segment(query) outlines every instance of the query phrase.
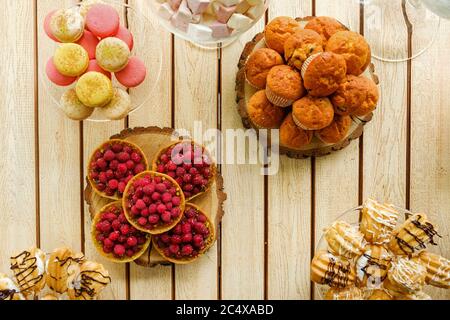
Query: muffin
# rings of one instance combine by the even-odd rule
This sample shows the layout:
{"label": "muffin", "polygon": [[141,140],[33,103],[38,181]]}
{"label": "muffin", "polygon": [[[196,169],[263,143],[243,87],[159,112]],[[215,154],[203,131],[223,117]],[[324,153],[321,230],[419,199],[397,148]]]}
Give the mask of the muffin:
{"label": "muffin", "polygon": [[248,59],[245,66],[245,73],[246,79],[250,84],[258,89],[264,89],[266,86],[266,82],[268,74],[272,67],[283,64],[283,60],[280,54],[274,50],[267,48],[261,48],[252,53]]}
{"label": "muffin", "polygon": [[317,98],[309,95],[295,102],[293,106],[293,119],[296,124],[301,128],[305,130],[320,130],[329,126],[332,122],[334,118],[334,112],[332,104],[328,98]]}
{"label": "muffin", "polygon": [[283,120],[285,114],[282,108],[275,106],[268,100],[264,90],[260,90],[253,95],[250,99],[247,105],[247,109],[248,115],[253,124],[258,128],[266,128],[270,129],[279,128]]}
{"label": "muffin", "polygon": [[295,67],[300,70],[303,64],[310,56],[318,53],[323,52],[323,41],[321,36],[316,32],[312,30],[307,29],[303,29],[297,31],[291,36],[286,40],[284,47],[285,59],[289,65]]}
{"label": "muffin", "polygon": [[281,16],[274,19],[266,26],[264,34],[265,34],[265,40],[268,47],[277,51],[278,53],[283,54],[285,41],[293,34],[298,30],[301,29],[299,22],[292,18],[284,16]]}
{"label": "muffin", "polygon": [[322,17],[316,17],[312,19],[306,24],[305,29],[315,30],[314,31],[321,35],[324,45],[331,36],[338,32],[348,30],[345,26],[335,19],[330,17],[320,16]]}
{"label": "muffin", "polygon": [[330,125],[320,130],[315,133],[318,138],[324,143],[333,144],[343,140],[347,135],[350,129],[352,122],[351,117],[347,116],[343,116],[335,114],[334,119]]}
{"label": "muffin", "polygon": [[344,116],[352,115],[359,116],[363,116],[375,110],[379,97],[379,93],[378,88],[372,80],[362,76],[347,75],[344,80],[340,83],[336,92],[332,95],[331,100],[337,114]]}
{"label": "muffin", "polygon": [[271,69],[267,77],[266,94],[270,102],[279,107],[287,107],[293,104],[297,100],[304,96],[305,92],[302,80],[300,74],[294,68],[284,65],[276,66]]}
{"label": "muffin", "polygon": [[334,34],[329,40],[325,47],[325,51],[332,52],[343,56],[347,64],[347,73],[358,76],[363,73],[371,61],[371,51],[369,45],[363,36],[358,33],[351,31],[341,31]]}
{"label": "muffin", "polygon": [[313,136],[313,131],[305,130],[297,126],[294,121],[291,113],[285,118],[283,123],[280,128],[280,144],[286,147],[295,149],[299,149],[311,143]]}
{"label": "muffin", "polygon": [[305,87],[309,92],[310,95],[318,97],[325,97],[331,95],[339,88],[339,84],[345,79],[347,67],[345,59],[340,55],[329,52],[324,52],[309,57],[302,66],[301,72]]}

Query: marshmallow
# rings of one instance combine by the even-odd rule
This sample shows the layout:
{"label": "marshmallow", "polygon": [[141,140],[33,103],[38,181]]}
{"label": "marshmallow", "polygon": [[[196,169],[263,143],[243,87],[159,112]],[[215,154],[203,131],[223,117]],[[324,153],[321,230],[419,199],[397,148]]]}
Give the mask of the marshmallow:
{"label": "marshmallow", "polygon": [[236,10],[236,6],[224,7],[226,6],[220,5],[216,13],[217,19],[219,22],[223,23],[227,23],[230,18],[235,11]]}
{"label": "marshmallow", "polygon": [[189,21],[184,21],[184,20],[179,18],[178,13],[176,13],[176,14],[172,16],[171,21],[172,25],[176,28],[181,30],[185,32],[187,31],[189,23]]}
{"label": "marshmallow", "polygon": [[255,6],[257,5],[264,4],[265,0],[246,0],[251,6]]}
{"label": "marshmallow", "polygon": [[249,10],[251,6],[248,2],[247,0],[243,0],[237,5],[236,9],[236,13],[244,14],[245,13]]}
{"label": "marshmallow", "polygon": [[174,11],[178,10],[181,4],[182,0],[167,0],[167,1],[171,7]]}
{"label": "marshmallow", "polygon": [[188,7],[189,7],[193,14],[201,14],[205,12],[209,5],[211,1],[209,0],[187,0]]}
{"label": "marshmallow", "polygon": [[233,6],[239,4],[240,0],[219,0],[222,4],[229,7],[229,6]]}
{"label": "marshmallow", "polygon": [[161,5],[158,11],[158,15],[162,17],[162,18],[166,20],[170,20],[170,19],[175,13],[172,9],[169,3],[165,3]]}
{"label": "marshmallow", "polygon": [[224,24],[217,21],[214,21],[210,26],[210,27],[212,30],[212,37],[217,38],[223,38],[227,37],[231,34],[232,30],[233,29],[228,28],[227,24]]}
{"label": "marshmallow", "polygon": [[201,14],[195,14],[197,15],[193,15],[191,21],[191,23],[197,24],[201,22],[202,16]]}
{"label": "marshmallow", "polygon": [[171,21],[173,26],[181,30],[186,31],[187,31],[189,23],[191,22],[192,18],[192,14],[190,10],[187,6],[187,1],[183,0],[181,3],[179,8],[177,12],[172,16]]}
{"label": "marshmallow", "polygon": [[243,29],[250,26],[250,25],[253,21],[252,19],[246,16],[241,14],[236,13],[232,15],[227,24],[229,28],[238,30]]}
{"label": "marshmallow", "polygon": [[211,39],[213,31],[210,27],[204,25],[198,24],[194,24],[190,23],[188,27],[188,32],[187,30],[188,35],[195,39],[202,41],[212,40]]}
{"label": "marshmallow", "polygon": [[257,19],[263,15],[265,11],[265,7],[264,4],[258,4],[260,5],[252,6],[246,13],[246,15],[252,19]]}

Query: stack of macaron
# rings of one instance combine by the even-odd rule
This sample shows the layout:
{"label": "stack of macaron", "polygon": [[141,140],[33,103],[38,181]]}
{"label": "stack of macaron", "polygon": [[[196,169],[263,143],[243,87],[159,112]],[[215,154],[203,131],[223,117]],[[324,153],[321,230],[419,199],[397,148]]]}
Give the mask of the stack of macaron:
{"label": "stack of macaron", "polygon": [[156,2],[158,7],[158,15],[163,19],[170,23],[172,26],[192,39],[201,42],[222,40],[238,32],[246,31],[253,23],[261,18],[266,10],[266,0],[151,0]]}
{"label": "stack of macaron", "polygon": [[247,103],[247,113],[250,121],[255,128],[280,129],[280,145],[292,149],[303,149],[312,143],[314,136],[325,144],[335,144],[346,139],[352,125],[352,120],[369,114],[375,110],[379,97],[377,85],[371,80],[362,75],[371,62],[371,53],[370,46],[360,34],[350,31],[333,17],[316,17],[308,20],[306,25],[292,18],[283,16],[275,18],[267,26],[264,33],[266,47],[254,50],[246,62],[245,67],[246,80],[256,91]]}
{"label": "stack of macaron", "polygon": [[[44,29],[47,35],[58,44],[53,56],[48,61],[46,67],[46,73],[49,80],[56,85],[65,87],[76,84],[62,95],[60,103],[61,107],[67,116],[74,120],[83,120],[89,118],[97,107],[102,118],[113,120],[123,119],[132,109],[132,101],[125,88],[133,88],[143,83],[147,75],[146,67],[143,61],[131,54],[134,44],[133,35],[128,29],[120,24],[119,14],[115,8],[101,0],[84,0],[80,5],[71,8],[52,11],[46,17],[44,23]],[[113,72],[116,79],[124,88],[113,86],[112,76]]]}

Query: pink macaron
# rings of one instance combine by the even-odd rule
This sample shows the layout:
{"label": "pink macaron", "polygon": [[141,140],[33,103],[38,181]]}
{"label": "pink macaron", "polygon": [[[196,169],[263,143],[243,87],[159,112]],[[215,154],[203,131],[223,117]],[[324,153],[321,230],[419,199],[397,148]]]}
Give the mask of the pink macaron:
{"label": "pink macaron", "polygon": [[92,72],[97,72],[101,73],[105,75],[110,79],[112,78],[112,77],[111,73],[105,70],[100,67],[95,59],[91,60],[90,61],[88,67],[86,71],[86,73],[89,72],[94,71]]}
{"label": "pink macaron", "polygon": [[50,27],[51,20],[54,14],[57,10],[53,10],[45,17],[44,24],[44,30],[48,37],[54,41],[56,42],[60,42],[53,34]]}
{"label": "pink macaron", "polygon": [[96,4],[90,8],[87,14],[86,19],[86,27],[96,36],[102,39],[109,37],[115,36],[119,30],[120,24],[120,19],[119,15],[117,11],[114,7],[104,4]]}
{"label": "pink macaron", "polygon": [[145,79],[147,74],[147,70],[145,64],[139,58],[135,57],[130,57],[128,65],[124,69],[119,72],[115,73],[116,78],[124,87],[131,88],[139,86]]}
{"label": "pink macaron", "polygon": [[81,45],[88,53],[89,57],[89,59],[95,59],[96,49],[97,46],[99,42],[98,38],[91,33],[90,31],[86,30],[85,30],[83,35],[81,39],[79,40],[78,40],[77,44]]}
{"label": "pink macaron", "polygon": [[50,81],[59,86],[68,86],[75,82],[77,78],[75,77],[70,77],[62,75],[56,68],[53,62],[53,57],[51,57],[48,61],[46,67],[46,73]]}
{"label": "pink macaron", "polygon": [[118,33],[115,36],[115,37],[120,39],[126,43],[129,47],[131,52],[134,46],[134,41],[132,33],[126,28],[120,25]]}

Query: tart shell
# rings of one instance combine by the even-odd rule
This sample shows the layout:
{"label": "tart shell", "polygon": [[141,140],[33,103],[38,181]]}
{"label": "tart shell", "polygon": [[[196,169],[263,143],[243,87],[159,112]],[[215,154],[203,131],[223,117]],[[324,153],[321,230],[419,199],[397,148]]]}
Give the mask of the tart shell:
{"label": "tart shell", "polygon": [[[124,212],[125,216],[131,225],[137,229],[141,231],[152,235],[156,235],[161,234],[170,230],[178,224],[181,220],[183,216],[185,208],[186,202],[183,191],[176,181],[167,175],[152,171],[145,171],[132,178],[127,185],[122,200],[122,205]],[[178,189],[181,191],[179,196],[181,200],[179,208],[181,212],[179,216],[172,224],[161,227],[155,228],[151,230],[144,228],[137,223],[135,219],[132,218],[130,210],[127,206],[126,202],[131,190],[130,190],[136,180],[137,180],[149,175],[152,177],[160,177],[169,181]]]}
{"label": "tart shell", "polygon": [[147,241],[142,247],[140,251],[136,253],[133,257],[120,259],[115,257],[113,253],[108,254],[104,252],[102,247],[99,243],[96,238],[96,232],[97,234],[96,225],[100,220],[102,213],[106,212],[110,207],[115,206],[123,209],[121,201],[116,201],[108,204],[104,207],[94,216],[91,227],[91,235],[93,243],[100,255],[101,255],[110,261],[117,263],[127,263],[132,262],[137,259],[144,254],[150,245],[151,241],[151,237],[147,235]]}
{"label": "tart shell", "polygon": [[189,264],[197,260],[209,250],[213,246],[216,237],[214,225],[209,216],[201,209],[195,205],[190,203],[186,203],[185,209],[193,208],[200,213],[205,216],[207,220],[206,224],[210,232],[207,242],[204,249],[200,251],[198,255],[194,257],[186,259],[176,259],[165,256],[163,250],[159,247],[154,237],[152,240],[153,246],[158,253],[166,260],[175,264],[184,265]]}
{"label": "tart shell", "polygon": [[[191,140],[187,140],[183,141],[178,141],[171,144],[163,148],[161,148],[154,158],[152,164],[152,169],[155,173],[157,171],[158,161],[160,158],[167,150],[168,149],[181,143],[190,143],[202,147],[202,151],[212,160],[211,154],[209,152],[203,145],[198,144]],[[207,193],[209,191],[215,180],[217,175],[217,167],[216,165],[213,161],[211,164],[211,176],[205,189],[201,192],[197,194],[186,199],[186,203],[198,197],[203,194]],[[184,192],[182,192],[183,194],[183,198],[184,196]],[[182,191],[181,187],[180,188]]]}
{"label": "tart shell", "polygon": [[87,178],[92,188],[96,193],[102,197],[113,200],[120,200],[121,198],[117,196],[117,191],[115,196],[109,196],[104,192],[98,189],[96,184],[93,180],[90,175],[91,170],[90,166],[93,161],[95,154],[103,149],[107,146],[115,143],[119,143],[123,145],[126,145],[130,147],[139,152],[142,157],[143,163],[144,161],[145,170],[148,170],[149,164],[147,158],[141,148],[134,144],[124,140],[117,139],[113,139],[103,143],[93,151],[89,159],[88,163],[87,174]]}

